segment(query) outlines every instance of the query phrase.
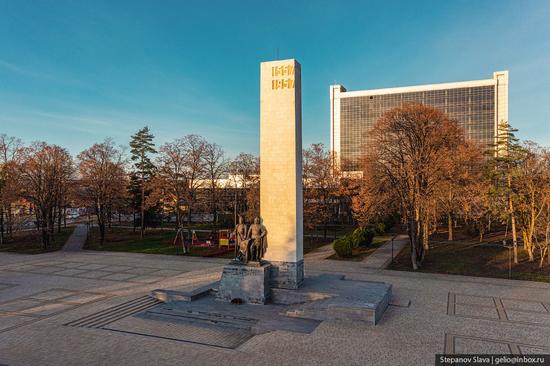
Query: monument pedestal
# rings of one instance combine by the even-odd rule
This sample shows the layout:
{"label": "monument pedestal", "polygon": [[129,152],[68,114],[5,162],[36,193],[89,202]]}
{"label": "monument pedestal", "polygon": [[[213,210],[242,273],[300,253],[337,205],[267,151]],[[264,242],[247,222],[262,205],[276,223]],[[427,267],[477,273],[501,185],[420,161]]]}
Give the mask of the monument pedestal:
{"label": "monument pedestal", "polygon": [[243,303],[260,304],[265,304],[269,299],[271,294],[270,285],[271,264],[267,263],[259,264],[236,264],[230,263],[224,267],[217,295],[218,300],[229,302],[236,299],[240,299]]}
{"label": "monument pedestal", "polygon": [[285,289],[298,289],[301,285],[304,279],[304,263],[303,259],[302,259],[297,262],[269,261],[272,265],[271,272],[271,287]]}

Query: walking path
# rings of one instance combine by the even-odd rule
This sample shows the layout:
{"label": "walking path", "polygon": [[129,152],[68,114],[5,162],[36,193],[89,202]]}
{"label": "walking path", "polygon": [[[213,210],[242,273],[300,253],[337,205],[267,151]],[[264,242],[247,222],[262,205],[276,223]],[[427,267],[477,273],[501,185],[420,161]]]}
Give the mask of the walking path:
{"label": "walking path", "polygon": [[[369,268],[383,269],[391,262],[392,258],[392,240],[389,240],[379,248],[373,253],[362,261],[362,264]],[[393,239],[393,252],[394,256],[398,254],[403,247],[408,243],[408,235],[399,235]]]}
{"label": "walking path", "polygon": [[76,226],[73,232],[70,236],[65,244],[62,249],[64,251],[81,251],[86,241],[87,235],[86,225],[80,224]]}
{"label": "walking path", "polygon": [[323,260],[332,255],[335,253],[332,247],[332,243],[330,243],[315,249],[308,253],[304,255],[304,259],[311,260]]}
{"label": "walking path", "polygon": [[[379,269],[384,269],[391,262],[392,256],[392,241],[389,240],[361,262],[368,268]],[[322,261],[335,253],[332,247],[332,243],[320,247],[304,255],[304,258],[308,260]],[[394,238],[393,247],[393,253],[395,257],[408,242],[408,235],[399,235]]]}

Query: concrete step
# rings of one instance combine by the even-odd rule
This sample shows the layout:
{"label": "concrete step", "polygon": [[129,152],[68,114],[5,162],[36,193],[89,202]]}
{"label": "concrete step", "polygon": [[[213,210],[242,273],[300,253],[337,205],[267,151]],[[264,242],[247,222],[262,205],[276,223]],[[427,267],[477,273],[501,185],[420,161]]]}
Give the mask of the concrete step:
{"label": "concrete step", "polygon": [[147,318],[152,318],[159,317],[165,319],[169,319],[181,322],[187,322],[200,323],[241,329],[246,330],[250,330],[257,323],[256,319],[241,317],[219,312],[204,312],[192,310],[164,309],[155,309],[147,312]]}
{"label": "concrete step", "polygon": [[214,292],[214,290],[219,286],[219,281],[211,283],[189,291],[185,291],[162,289],[156,289],[151,292],[150,296],[162,302],[169,303],[169,302],[180,301],[189,302],[194,301],[204,296],[206,296]]}

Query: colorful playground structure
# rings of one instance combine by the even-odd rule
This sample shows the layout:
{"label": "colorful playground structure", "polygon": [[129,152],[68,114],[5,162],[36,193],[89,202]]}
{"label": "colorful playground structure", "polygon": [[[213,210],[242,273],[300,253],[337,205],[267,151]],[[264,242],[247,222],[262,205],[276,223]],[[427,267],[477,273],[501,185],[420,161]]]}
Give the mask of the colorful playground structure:
{"label": "colorful playground structure", "polygon": [[234,245],[234,234],[233,230],[225,229],[216,229],[212,230],[191,230],[191,246],[210,246],[229,247],[230,245]]}
{"label": "colorful playground structure", "polygon": [[181,248],[185,245],[188,250],[193,247],[210,248],[214,250],[205,252],[204,256],[216,256],[234,251],[235,241],[235,235],[234,230],[228,229],[211,229],[213,230],[199,229],[190,230],[188,229],[182,229],[176,236],[173,243],[176,249]]}

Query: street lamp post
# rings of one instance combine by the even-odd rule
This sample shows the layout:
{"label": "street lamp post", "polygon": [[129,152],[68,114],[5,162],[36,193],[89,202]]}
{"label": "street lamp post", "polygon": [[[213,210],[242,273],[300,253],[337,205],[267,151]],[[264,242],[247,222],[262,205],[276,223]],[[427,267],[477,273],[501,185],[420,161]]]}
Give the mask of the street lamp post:
{"label": "street lamp post", "polygon": [[503,246],[508,249],[509,257],[509,267],[508,276],[511,281],[512,278],[512,257],[511,252],[513,245],[509,245],[506,240],[505,238],[503,241]]}
{"label": "street lamp post", "polygon": [[392,237],[391,242],[391,262],[393,265],[394,261],[394,237]]}

